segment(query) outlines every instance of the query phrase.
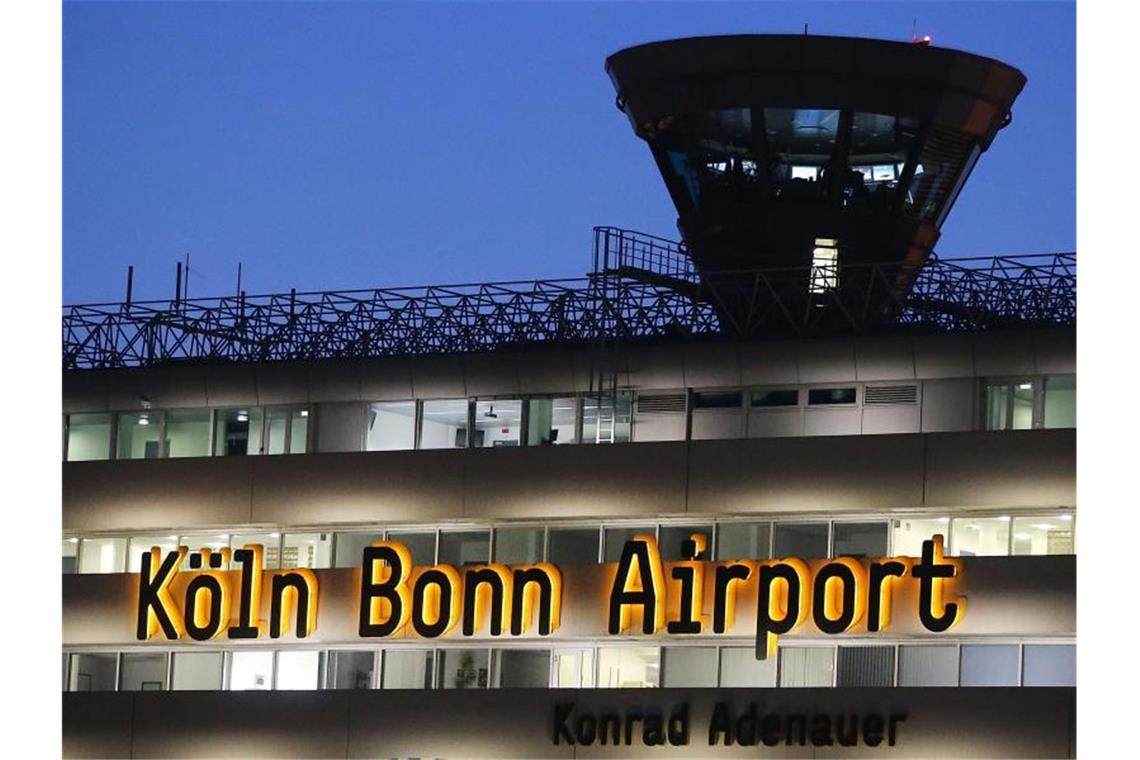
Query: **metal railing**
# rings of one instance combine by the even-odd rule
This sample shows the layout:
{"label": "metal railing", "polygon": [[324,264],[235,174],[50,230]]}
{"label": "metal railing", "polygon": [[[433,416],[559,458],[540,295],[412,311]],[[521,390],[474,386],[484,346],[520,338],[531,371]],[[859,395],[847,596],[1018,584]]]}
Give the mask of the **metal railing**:
{"label": "metal railing", "polygon": [[[178,362],[257,362],[487,351],[533,345],[590,345],[659,340],[860,334],[930,331],[974,331],[1005,327],[1072,325],[1076,322],[1075,253],[946,261],[933,259],[916,274],[895,263],[841,267],[838,286],[819,295],[809,292],[810,267],[705,274],[693,280],[674,262],[665,266],[688,283],[684,289],[608,273],[583,278],[443,286],[282,294],[67,306],[63,316],[63,366],[67,370],[147,366]],[[633,248],[637,255],[657,255],[656,249]],[[914,281],[909,290],[899,287],[900,278]],[[619,242],[630,245],[628,232]]]}

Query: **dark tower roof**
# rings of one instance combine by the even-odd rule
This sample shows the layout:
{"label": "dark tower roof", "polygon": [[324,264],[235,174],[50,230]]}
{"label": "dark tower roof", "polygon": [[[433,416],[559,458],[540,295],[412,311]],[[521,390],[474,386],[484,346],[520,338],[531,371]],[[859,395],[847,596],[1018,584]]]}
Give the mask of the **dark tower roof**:
{"label": "dark tower roof", "polygon": [[789,35],[743,35],[690,38],[645,44],[620,51],[606,59],[606,68],[618,92],[617,105],[627,114],[637,135],[648,143],[679,214],[678,226],[700,273],[792,266],[804,270],[804,287],[822,293],[853,264],[896,262],[901,266],[898,287],[905,289],[930,255],[941,226],[976,161],[1010,119],[1010,107],[1027,80],[1018,70],[989,58],[926,45],[854,38]]}

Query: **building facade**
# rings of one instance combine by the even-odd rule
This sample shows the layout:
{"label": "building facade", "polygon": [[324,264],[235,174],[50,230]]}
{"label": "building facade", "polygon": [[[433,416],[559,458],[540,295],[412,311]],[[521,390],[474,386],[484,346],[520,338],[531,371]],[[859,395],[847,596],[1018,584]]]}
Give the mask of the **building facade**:
{"label": "building facade", "polygon": [[[1075,256],[942,262],[927,257],[945,211],[921,212],[896,237],[807,231],[806,262],[754,261],[728,276],[714,214],[677,197],[709,198],[718,175],[767,165],[730,149],[721,169],[706,153],[689,189],[667,176],[688,244],[599,227],[593,273],[582,281],[331,294],[302,294],[70,308],[65,315],[63,514],[64,748],[73,756],[708,756],[894,754],[901,756],[1071,756],[1075,751]],[[872,195],[909,184],[942,204],[958,193],[927,187],[946,127],[915,112],[916,144],[865,176]],[[764,188],[764,203],[817,203],[793,195],[817,188],[846,213],[860,198],[802,156],[795,190]],[[619,101],[656,154],[669,155],[667,128],[645,135],[640,109],[665,102],[618,83]],[[838,106],[839,145],[853,151],[862,105]],[[858,252],[890,238],[899,259],[867,265]],[[616,82],[638,68],[624,51],[609,62]],[[967,107],[964,117],[987,147],[994,133]],[[901,558],[898,582],[871,579],[892,558]],[[949,568],[946,581],[920,582],[922,566]],[[763,573],[782,564],[792,574],[775,583]],[[819,575],[851,569],[834,585]]]}

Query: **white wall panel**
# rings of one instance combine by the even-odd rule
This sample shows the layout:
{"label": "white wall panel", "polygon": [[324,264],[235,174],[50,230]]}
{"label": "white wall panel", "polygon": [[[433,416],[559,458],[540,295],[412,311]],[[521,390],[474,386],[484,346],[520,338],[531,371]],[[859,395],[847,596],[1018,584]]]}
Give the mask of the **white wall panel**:
{"label": "white wall panel", "polygon": [[861,410],[857,407],[844,407],[840,408],[810,408],[805,410],[804,417],[804,436],[845,435],[854,435],[860,433],[861,423]]}
{"label": "white wall panel", "polygon": [[358,452],[363,450],[365,436],[367,425],[367,405],[361,402],[350,402],[346,403],[320,403],[317,412],[317,452]]}

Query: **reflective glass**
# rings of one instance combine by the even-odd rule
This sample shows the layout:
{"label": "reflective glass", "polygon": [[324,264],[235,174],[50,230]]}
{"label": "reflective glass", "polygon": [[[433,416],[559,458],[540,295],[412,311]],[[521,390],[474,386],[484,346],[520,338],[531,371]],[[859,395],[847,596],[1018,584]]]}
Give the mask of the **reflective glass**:
{"label": "reflective glass", "polygon": [[618,443],[630,441],[631,432],[632,406],[630,396],[618,396],[614,398],[604,398],[599,405],[598,398],[586,396],[583,401],[583,423],[582,444],[605,443]]}
{"label": "reflective glass", "polygon": [[495,530],[494,557],[495,561],[504,564],[528,564],[543,561],[544,527],[533,528],[521,527],[523,528],[499,528]]}
{"label": "reflective glass", "polygon": [[124,653],[120,662],[119,687],[121,691],[161,691],[166,689],[166,653]]}
{"label": "reflective glass", "polygon": [[717,560],[751,559],[768,559],[770,554],[770,522],[727,522],[718,524],[717,545],[716,550]]}
{"label": "reflective glass", "polygon": [[467,438],[468,416],[468,399],[444,399],[423,401],[423,418],[421,426],[420,449],[435,449],[466,448],[468,444]]}
{"label": "reflective glass", "polygon": [[215,440],[215,455],[224,456],[234,456],[253,455],[261,453],[262,409],[251,407],[224,409],[216,411]]}
{"label": "reflective glass", "polygon": [[85,538],[80,542],[78,572],[82,574],[92,574],[121,573],[126,571],[126,562],[127,538]]}
{"label": "reflective glass", "polygon": [[210,414],[208,410],[191,410],[187,411],[166,411],[166,420],[167,456],[174,458],[183,457],[200,457],[209,456]]}
{"label": "reflective glass", "polygon": [[1045,379],[1044,416],[1044,428],[1076,428],[1076,409],[1077,397],[1075,377],[1068,377],[1049,377]]}
{"label": "reflective glass", "polygon": [[774,530],[774,542],[773,553],[775,558],[792,557],[803,559],[826,558],[828,554],[828,523],[776,523]]}
{"label": "reflective glass", "polygon": [[549,532],[548,561],[557,564],[593,564],[598,562],[598,553],[599,531],[597,527],[592,528],[551,528]]}
{"label": "reflective glass", "polygon": [[1014,555],[1042,555],[1075,554],[1072,514],[1039,517],[1016,517],[1013,521],[1013,538],[1012,547]]}
{"label": "reflective glass", "polygon": [[550,684],[551,652],[545,649],[494,649],[493,654],[495,677],[493,685],[497,688],[547,688]]}
{"label": "reflective glass", "polygon": [[845,556],[875,558],[887,556],[888,550],[888,522],[843,523],[837,522],[833,524],[833,556],[838,557]]}
{"label": "reflective glass", "polygon": [[778,657],[770,657],[764,660],[756,660],[754,646],[746,647],[722,647],[720,654],[720,686],[724,688],[767,688],[776,686]]}
{"label": "reflective glass", "polygon": [[298,534],[284,534],[283,546],[281,552],[281,568],[328,568],[332,566],[332,533],[318,533]]}
{"label": "reflective glass", "polygon": [[954,645],[902,645],[899,649],[899,668],[898,685],[903,687],[932,686],[954,687],[958,685],[958,674],[959,668],[958,647]]}
{"label": "reflective glass", "polygon": [[489,677],[489,650],[485,648],[471,648],[467,649],[438,649],[441,688],[453,689],[488,688],[490,684]]}
{"label": "reflective glass", "polygon": [[364,548],[384,538],[382,531],[378,530],[374,532],[336,532],[335,551],[335,561],[334,566],[338,568],[353,567],[360,567],[362,562]]}
{"label": "reflective glass", "polygon": [[[230,536],[230,546],[234,549],[240,549],[247,545],[263,545],[263,568],[268,569],[275,569],[281,567],[280,534],[274,533],[258,533],[256,534],[237,534]],[[221,538],[208,544],[212,548],[221,548]],[[236,568],[237,563],[233,563]]]}
{"label": "reflective glass", "polygon": [[1033,382],[1023,382],[1013,385],[1012,429],[1019,430],[1032,429],[1034,413],[1033,408],[1035,391]]}
{"label": "reflective glass", "polygon": [[975,517],[953,518],[952,554],[956,556],[1006,556],[1009,552],[1010,518],[1006,516],[992,518],[983,518]]}
{"label": "reflective glass", "polygon": [[129,541],[128,558],[128,572],[136,573],[141,572],[142,555],[150,551],[152,547],[158,547],[161,553],[160,560],[165,558],[166,554],[177,549],[178,545],[178,537],[174,535],[151,535],[149,536],[131,536]]}
{"label": "reflective glass", "polygon": [[369,405],[368,424],[366,439],[366,450],[371,451],[404,450],[415,448],[415,409],[416,405],[414,401],[396,401],[394,402],[377,402]]}
{"label": "reflective glass", "polygon": [[779,664],[779,686],[784,687],[829,687],[833,685],[835,647],[802,647],[781,645],[778,650]]}
{"label": "reflective glass", "polygon": [[1017,686],[1019,682],[1019,673],[1020,667],[1018,645],[962,645],[961,653],[960,685],[964,687],[971,686]]}
{"label": "reflective glass", "polygon": [[235,651],[230,654],[230,670],[229,689],[233,691],[244,690],[270,690],[272,686],[273,660],[273,651]]}
{"label": "reflective glass", "polygon": [[512,447],[520,445],[521,433],[522,402],[518,400],[477,401],[475,405],[475,447]]}
{"label": "reflective glass", "polygon": [[66,538],[62,542],[62,574],[71,574],[77,571],[76,561],[77,559],[79,538]]}
{"label": "reflective glass", "polygon": [[445,531],[441,532],[439,538],[439,545],[438,562],[458,566],[469,564],[486,564],[490,558],[490,544],[489,531],[485,530],[454,532]]}
{"label": "reflective glass", "polygon": [[435,564],[436,537],[434,532],[388,532],[388,540],[401,542],[408,550],[415,565],[428,565]]}
{"label": "reflective glass", "polygon": [[73,653],[70,658],[70,691],[114,691],[116,686],[117,655],[113,653]]}
{"label": "reflective glass", "polygon": [[577,411],[577,399],[572,397],[549,399],[532,399],[528,401],[528,428],[527,443],[531,446],[572,444],[576,442],[575,438]]}
{"label": "reflective glass", "polygon": [[288,650],[277,652],[277,667],[275,688],[279,690],[315,690],[321,687],[320,678],[323,667],[323,653],[319,651],[302,651]]}
{"label": "reflective glass", "polygon": [[695,533],[704,536],[705,548],[698,558],[702,560],[709,560],[711,556],[713,529],[713,525],[661,525],[659,535],[659,550],[663,561],[675,561],[689,558],[682,555],[683,544]]}
{"label": "reflective glass", "polygon": [[936,518],[907,518],[892,520],[892,549],[890,553],[894,556],[921,557],[922,549],[922,543],[937,534],[943,535],[943,541],[944,551],[949,549],[948,541],[950,521],[948,517]]}
{"label": "reflective glass", "polygon": [[334,650],[328,653],[325,688],[336,690],[354,690],[371,688],[372,678],[374,667],[374,653],[369,650],[346,650],[338,651]]}
{"label": "reflective glass", "polygon": [[1011,388],[1008,384],[988,384],[985,390],[985,430],[1005,430],[1009,427],[1008,418],[1009,400]]}
{"label": "reflective glass", "polygon": [[655,647],[599,647],[597,657],[597,676],[596,683],[598,688],[637,688],[658,687],[660,682],[660,650]]}
{"label": "reflective glass", "polygon": [[70,414],[67,419],[67,461],[107,460],[110,456],[110,443],[112,423],[112,414]]}
{"label": "reflective glass", "polygon": [[647,535],[655,537],[656,533],[655,526],[651,525],[644,526],[621,526],[604,528],[605,539],[604,562],[616,562],[620,559],[625,543],[631,540],[637,535]]}
{"label": "reflective glass", "polygon": [[716,647],[683,646],[685,647],[666,647],[662,648],[663,688],[683,687],[688,688],[713,688],[717,686],[718,666],[718,655]]}
{"label": "reflective glass", "polygon": [[117,449],[116,458],[121,459],[152,459],[164,456],[164,452],[160,442],[163,424],[163,413],[156,411],[145,411],[136,413],[122,413],[118,414]]}
{"label": "reflective glass", "polygon": [[308,448],[309,414],[309,409],[294,409],[291,413],[291,418],[290,441],[288,449],[288,453],[295,454],[302,454],[307,452]]}
{"label": "reflective glass", "polygon": [[1023,649],[1023,685],[1028,687],[1043,686],[1076,686],[1076,645],[1038,645],[1026,644]]}
{"label": "reflective glass", "polygon": [[223,652],[175,652],[172,656],[172,690],[218,690],[222,689],[223,669]]}
{"label": "reflective glass", "polygon": [[433,651],[429,649],[401,649],[388,649],[383,652],[383,664],[382,689],[429,689],[433,687]]}

